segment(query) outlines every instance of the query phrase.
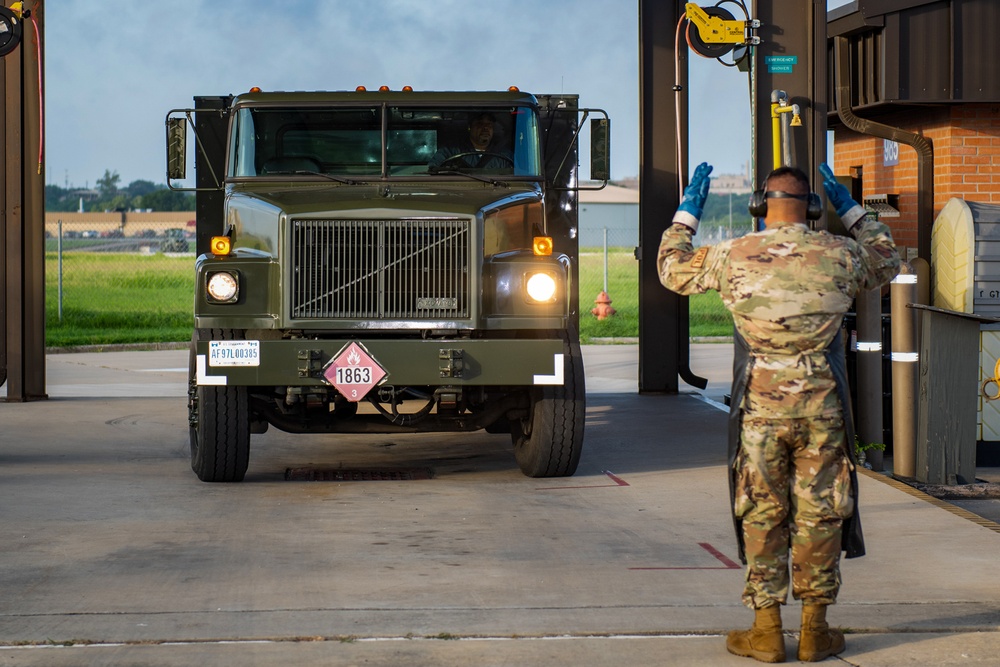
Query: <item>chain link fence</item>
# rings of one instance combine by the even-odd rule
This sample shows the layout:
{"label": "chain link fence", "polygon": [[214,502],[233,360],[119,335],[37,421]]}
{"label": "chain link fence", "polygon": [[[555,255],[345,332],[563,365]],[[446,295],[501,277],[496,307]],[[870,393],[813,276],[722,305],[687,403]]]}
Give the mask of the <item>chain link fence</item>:
{"label": "chain link fence", "polygon": [[[193,326],[192,303],[194,288],[193,264],[195,241],[194,213],[112,213],[48,213],[46,217],[46,345],[53,348],[128,343],[182,342],[188,340]],[[580,232],[580,284],[581,336],[584,342],[606,339],[627,342],[637,340],[639,314],[637,245],[639,232],[633,227],[607,227]],[[732,320],[715,292],[690,298],[690,334],[694,337],[731,335]],[[703,229],[697,240],[711,244],[728,237],[730,230],[722,226]],[[610,307],[615,313],[601,317]]]}
{"label": "chain link fence", "polygon": [[[618,339],[629,341],[638,337],[638,287],[639,283],[638,262],[635,257],[635,249],[638,244],[636,228],[603,228],[581,230],[579,279],[580,285],[580,332],[583,343],[604,339]],[[609,315],[608,307],[615,312]]]}
{"label": "chain link fence", "polygon": [[46,346],[52,348],[129,343],[188,341],[193,324],[192,303],[194,285],[193,264],[195,239],[192,213],[47,213],[45,229],[46,313]]}

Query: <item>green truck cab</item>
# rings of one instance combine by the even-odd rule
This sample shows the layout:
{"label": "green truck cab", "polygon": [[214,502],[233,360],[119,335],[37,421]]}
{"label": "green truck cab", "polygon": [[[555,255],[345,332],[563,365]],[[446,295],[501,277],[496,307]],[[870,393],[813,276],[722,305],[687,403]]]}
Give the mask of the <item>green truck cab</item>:
{"label": "green truck cab", "polygon": [[[171,110],[166,119],[168,186],[196,191],[197,219],[195,322],[190,354],[189,409],[192,467],[203,481],[241,481],[248,467],[251,435],[272,426],[290,433],[378,433],[471,431],[510,432],[517,462],[526,476],[572,476],[580,458],[584,434],[585,384],[578,332],[577,238],[578,138],[590,114],[592,177],[607,182],[609,121],[604,111],[578,108],[576,96],[535,96],[514,90],[497,92],[364,91],[344,92],[251,92],[235,96],[195,98],[195,108]],[[196,172],[194,187],[177,184],[186,177],[189,143]]]}

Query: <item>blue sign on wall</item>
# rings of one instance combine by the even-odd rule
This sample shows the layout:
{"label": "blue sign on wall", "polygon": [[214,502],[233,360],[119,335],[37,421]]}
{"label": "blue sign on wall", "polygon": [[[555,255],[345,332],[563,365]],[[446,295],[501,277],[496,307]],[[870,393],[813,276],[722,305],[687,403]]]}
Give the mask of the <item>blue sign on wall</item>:
{"label": "blue sign on wall", "polygon": [[883,152],[883,166],[896,166],[899,162],[899,146],[898,142],[886,139],[884,139]]}
{"label": "blue sign on wall", "polygon": [[790,56],[765,56],[764,59],[768,73],[793,73],[793,66],[797,64],[797,56],[792,55]]}

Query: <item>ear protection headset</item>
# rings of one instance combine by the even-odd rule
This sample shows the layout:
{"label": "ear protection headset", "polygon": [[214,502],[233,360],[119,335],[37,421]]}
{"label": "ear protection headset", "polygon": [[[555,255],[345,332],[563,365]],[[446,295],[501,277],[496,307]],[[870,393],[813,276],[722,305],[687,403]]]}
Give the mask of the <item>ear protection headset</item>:
{"label": "ear protection headset", "polygon": [[822,215],[823,211],[822,202],[819,196],[811,191],[808,195],[796,195],[781,191],[759,189],[752,193],[748,203],[749,214],[756,218],[764,218],[767,214],[767,198],[789,198],[807,201],[806,217],[810,220],[818,220]]}
{"label": "ear protection headset", "polygon": [[807,201],[806,217],[810,220],[817,220],[822,216],[823,210],[822,200],[817,194],[810,192],[806,195],[798,195],[778,190],[767,190],[767,183],[773,177],[778,175],[785,176],[790,174],[795,175],[796,179],[808,186],[808,182],[805,175],[799,168],[782,167],[771,172],[765,179],[761,187],[752,193],[748,203],[749,213],[756,218],[764,218],[767,214],[767,198],[789,198]]}

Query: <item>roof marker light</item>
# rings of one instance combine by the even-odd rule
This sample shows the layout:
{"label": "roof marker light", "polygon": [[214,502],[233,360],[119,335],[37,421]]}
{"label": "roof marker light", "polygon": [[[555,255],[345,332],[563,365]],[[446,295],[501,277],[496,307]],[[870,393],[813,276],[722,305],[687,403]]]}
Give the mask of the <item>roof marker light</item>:
{"label": "roof marker light", "polygon": [[366,87],[362,85],[360,85],[356,87],[355,91],[358,92],[366,92]]}
{"label": "roof marker light", "polygon": [[403,86],[401,90],[404,92],[413,92],[413,90],[412,86],[407,85]]}
{"label": "roof marker light", "polygon": [[383,85],[379,87],[379,92],[386,92],[390,91],[390,88],[388,86],[384,85]]}
{"label": "roof marker light", "polygon": [[261,88],[256,86],[254,86],[249,89],[250,94],[251,93],[259,93],[261,92]]}

